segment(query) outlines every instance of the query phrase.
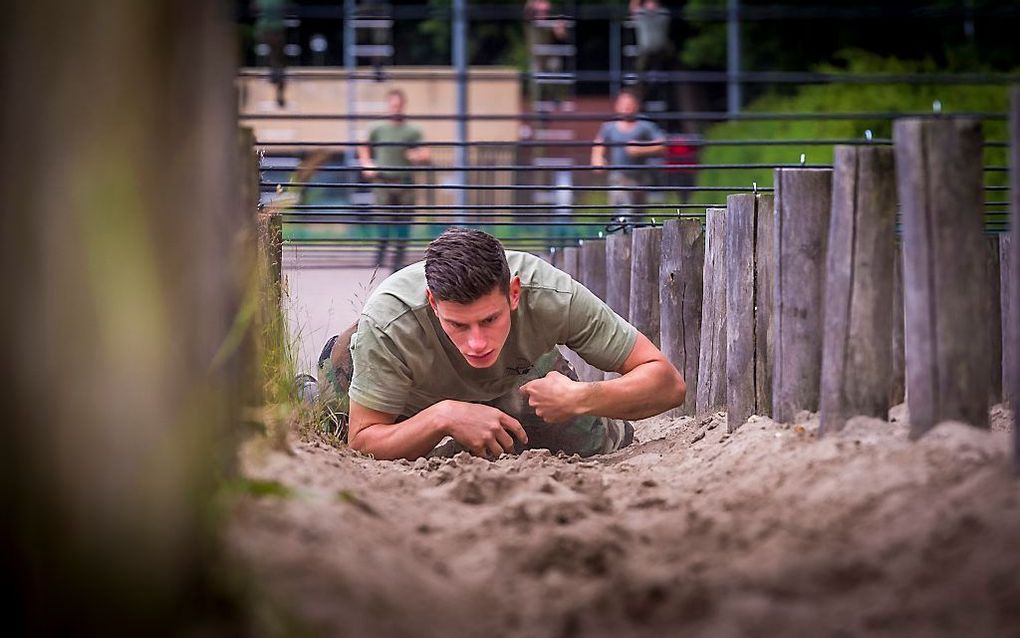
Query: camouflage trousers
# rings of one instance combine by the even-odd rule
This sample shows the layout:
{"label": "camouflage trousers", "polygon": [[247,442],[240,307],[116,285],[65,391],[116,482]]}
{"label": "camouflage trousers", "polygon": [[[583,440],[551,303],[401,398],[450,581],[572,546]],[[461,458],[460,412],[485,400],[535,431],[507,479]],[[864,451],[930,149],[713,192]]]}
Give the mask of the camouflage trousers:
{"label": "camouflage trousers", "polygon": [[[620,420],[591,416],[580,416],[563,423],[550,424],[537,416],[524,395],[516,387],[507,394],[482,403],[496,408],[520,421],[529,438],[526,445],[515,440],[515,454],[527,449],[543,449],[586,457],[618,450],[630,444],[633,439],[633,429],[630,423]],[[332,412],[347,415],[349,407],[348,390],[353,369],[349,350],[350,338],[357,326],[353,326],[347,331],[328,340],[318,360],[319,398]],[[521,384],[544,376],[554,370],[573,380],[578,380],[577,373],[556,348],[539,357],[531,371],[522,377]],[[450,456],[466,449],[450,439],[439,444],[429,456]],[[397,422],[404,420],[414,415],[401,415]]]}

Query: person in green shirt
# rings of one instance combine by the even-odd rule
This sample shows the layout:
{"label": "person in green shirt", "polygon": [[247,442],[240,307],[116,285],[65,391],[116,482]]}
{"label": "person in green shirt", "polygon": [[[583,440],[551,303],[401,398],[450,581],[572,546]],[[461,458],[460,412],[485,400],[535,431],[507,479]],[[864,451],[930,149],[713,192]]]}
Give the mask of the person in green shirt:
{"label": "person in green shirt", "polygon": [[395,272],[404,265],[405,241],[409,235],[409,222],[413,219],[411,207],[415,205],[415,190],[406,186],[413,184],[413,166],[427,164],[430,160],[430,150],[421,146],[423,136],[419,128],[407,122],[405,117],[406,95],[399,89],[392,89],[385,94],[390,117],[388,121],[378,124],[370,130],[367,141],[357,149],[364,178],[383,185],[374,189],[375,204],[382,206],[400,206],[407,207],[391,211],[398,214],[376,216],[379,221],[386,222],[376,227],[379,240],[376,264],[379,268],[385,267],[385,258],[390,238],[395,239],[392,268]]}
{"label": "person in green shirt", "polygon": [[[356,327],[330,339],[320,358],[320,385],[324,399],[348,402],[349,447],[380,459],[414,458],[461,449],[488,459],[534,447],[588,456],[617,450],[633,441],[633,428],[624,420],[647,418],[683,404],[686,388],[681,374],[650,341],[572,277],[533,255],[504,249],[497,239],[479,230],[450,228],[428,245],[425,261],[408,266],[383,281],[366,302]],[[565,345],[594,367],[622,375],[611,380],[581,383],[556,347]]]}

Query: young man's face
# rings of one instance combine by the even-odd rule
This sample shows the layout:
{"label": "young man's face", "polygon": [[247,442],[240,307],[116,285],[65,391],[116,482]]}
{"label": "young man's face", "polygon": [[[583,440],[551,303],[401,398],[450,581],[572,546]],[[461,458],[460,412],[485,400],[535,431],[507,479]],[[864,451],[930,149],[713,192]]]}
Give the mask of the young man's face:
{"label": "young man's face", "polygon": [[518,308],[520,297],[520,279],[516,276],[511,280],[508,296],[497,287],[477,300],[464,304],[451,301],[436,300],[429,290],[428,299],[443,329],[468,363],[474,368],[487,368],[495,363],[508,337],[511,325],[511,313]]}
{"label": "young man's face", "polygon": [[403,97],[399,94],[390,94],[387,99],[388,112],[392,118],[399,119],[403,117],[405,108],[405,102]]}
{"label": "young man's face", "polygon": [[635,97],[627,93],[621,93],[617,98],[615,102],[615,109],[616,113],[625,117],[626,118],[632,118],[638,111],[639,105]]}

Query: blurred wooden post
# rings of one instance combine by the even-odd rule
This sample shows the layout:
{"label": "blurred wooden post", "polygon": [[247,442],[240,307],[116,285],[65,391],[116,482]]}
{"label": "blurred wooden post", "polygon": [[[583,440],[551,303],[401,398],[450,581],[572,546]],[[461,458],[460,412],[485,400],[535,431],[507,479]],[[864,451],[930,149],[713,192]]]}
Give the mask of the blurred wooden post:
{"label": "blurred wooden post", "polygon": [[696,412],[702,414],[719,409],[726,404],[726,280],[726,220],[727,210],[723,208],[709,208],[706,212],[705,259],[703,274],[704,285],[700,351],[699,356],[699,373],[696,396]]}
{"label": "blurred wooden post", "polygon": [[11,0],[0,25],[0,90],[0,137],[9,151],[0,158],[0,191],[15,214],[4,215],[0,237],[0,289],[12,310],[0,314],[0,342],[6,366],[0,429],[0,496],[5,508],[0,531],[0,562],[14,599],[6,624],[16,632],[37,635],[246,634],[236,615],[245,611],[222,577],[235,569],[221,551],[218,524],[223,522],[222,499],[216,496],[236,451],[244,374],[235,325],[243,327],[241,269],[253,259],[252,212],[243,200],[237,150],[235,32],[223,4],[197,0],[101,1]]}
{"label": "blurred wooden post", "polygon": [[1014,258],[1013,237],[1013,231],[999,234],[1001,318],[1003,400],[1015,407],[1017,400],[1016,389],[1015,370],[1013,360],[1017,355],[1016,351],[1011,352],[1009,346],[1020,337],[1020,317],[1011,295],[1014,276],[1013,265]]}
{"label": "blurred wooden post", "polygon": [[[585,240],[581,247],[579,261],[580,282],[597,297],[605,302],[606,296],[606,251],[605,240]],[[604,372],[586,363],[580,375],[582,381],[598,381],[604,378]]]}
{"label": "blurred wooden post", "polygon": [[550,264],[558,269],[563,270],[563,249],[558,247],[551,249],[550,256]]}
{"label": "blurred wooden post", "polygon": [[772,351],[771,316],[772,301],[774,212],[773,199],[770,195],[738,194],[728,196],[726,231],[726,365],[727,423],[729,432],[733,432],[753,414],[771,416],[771,369]]}
{"label": "blurred wooden post", "polygon": [[822,339],[822,307],[824,296],[825,259],[831,201],[832,173],[830,169],[796,169],[775,170],[776,215],[775,220],[775,275],[773,299],[774,343],[773,406],[774,418],[781,422],[791,422],[800,410],[818,411]]}
{"label": "blurred wooden post", "polygon": [[608,235],[606,242],[606,268],[607,272],[606,299],[609,306],[625,320],[629,320],[631,256],[632,250],[632,235],[622,231]]}
{"label": "blurred wooden post", "polygon": [[920,436],[942,420],[959,420],[983,427],[988,425],[988,393],[990,346],[986,326],[974,325],[986,305],[985,248],[983,236],[983,166],[981,126],[978,120],[958,118],[896,120],[894,130],[898,191],[903,214],[905,330],[907,393],[912,437]]}
{"label": "blurred wooden post", "polygon": [[895,167],[893,149],[885,147],[836,146],[835,153],[831,213],[825,271],[824,324],[820,407],[820,432],[824,434],[842,429],[850,416],[860,415],[887,418],[893,372],[893,324],[896,199]]}
{"label": "blurred wooden post", "polygon": [[985,304],[979,320],[987,326],[990,352],[988,390],[989,406],[994,406],[1003,400],[1003,368],[1002,309],[999,235],[985,236],[984,267],[985,282],[989,285],[983,298]]}
{"label": "blurred wooden post", "polygon": [[904,339],[903,288],[902,245],[900,241],[896,239],[893,260],[892,334],[892,373],[889,402],[890,406],[900,405],[905,399],[905,362]]}
{"label": "blurred wooden post", "polygon": [[[576,280],[578,279],[580,248],[577,246],[568,246],[557,251],[562,253],[562,270]],[[564,357],[571,365],[577,374],[580,381],[587,363],[583,359],[572,350],[564,346],[562,349]]]}
{"label": "blurred wooden post", "polygon": [[662,229],[662,255],[660,267],[660,332],[663,353],[677,368],[683,376],[688,389],[685,403],[671,412],[671,416],[694,415],[696,406],[696,394],[701,336],[701,317],[703,301],[703,274],[705,255],[704,229],[699,219],[679,219],[664,222]]}
{"label": "blurred wooden post", "polygon": [[630,323],[658,347],[660,341],[659,284],[659,275],[661,252],[661,228],[656,227],[635,228],[633,236],[630,294]]}
{"label": "blurred wooden post", "polygon": [[1015,87],[1012,91],[1010,106],[1010,229],[1009,271],[1008,310],[1006,320],[1009,330],[1004,348],[1009,367],[1010,389],[1014,418],[1013,425],[1015,470],[1020,475],[1020,87]]}

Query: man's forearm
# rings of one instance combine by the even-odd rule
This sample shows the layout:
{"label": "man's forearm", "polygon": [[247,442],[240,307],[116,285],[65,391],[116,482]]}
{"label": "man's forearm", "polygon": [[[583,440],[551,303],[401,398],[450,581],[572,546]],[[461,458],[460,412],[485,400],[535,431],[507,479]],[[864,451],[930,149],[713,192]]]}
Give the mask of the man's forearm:
{"label": "man's forearm", "polygon": [[401,458],[412,460],[426,455],[444,438],[445,432],[437,415],[436,404],[420,412],[407,420],[391,424],[380,423],[363,427],[349,440],[349,446],[356,451],[371,455],[380,460],[391,460]]}
{"label": "man's forearm", "polygon": [[632,420],[642,419],[657,415],[682,404],[685,398],[686,388],[683,380],[666,361],[652,361],[638,366],[625,375],[615,379],[586,383],[578,409],[580,414]]}

